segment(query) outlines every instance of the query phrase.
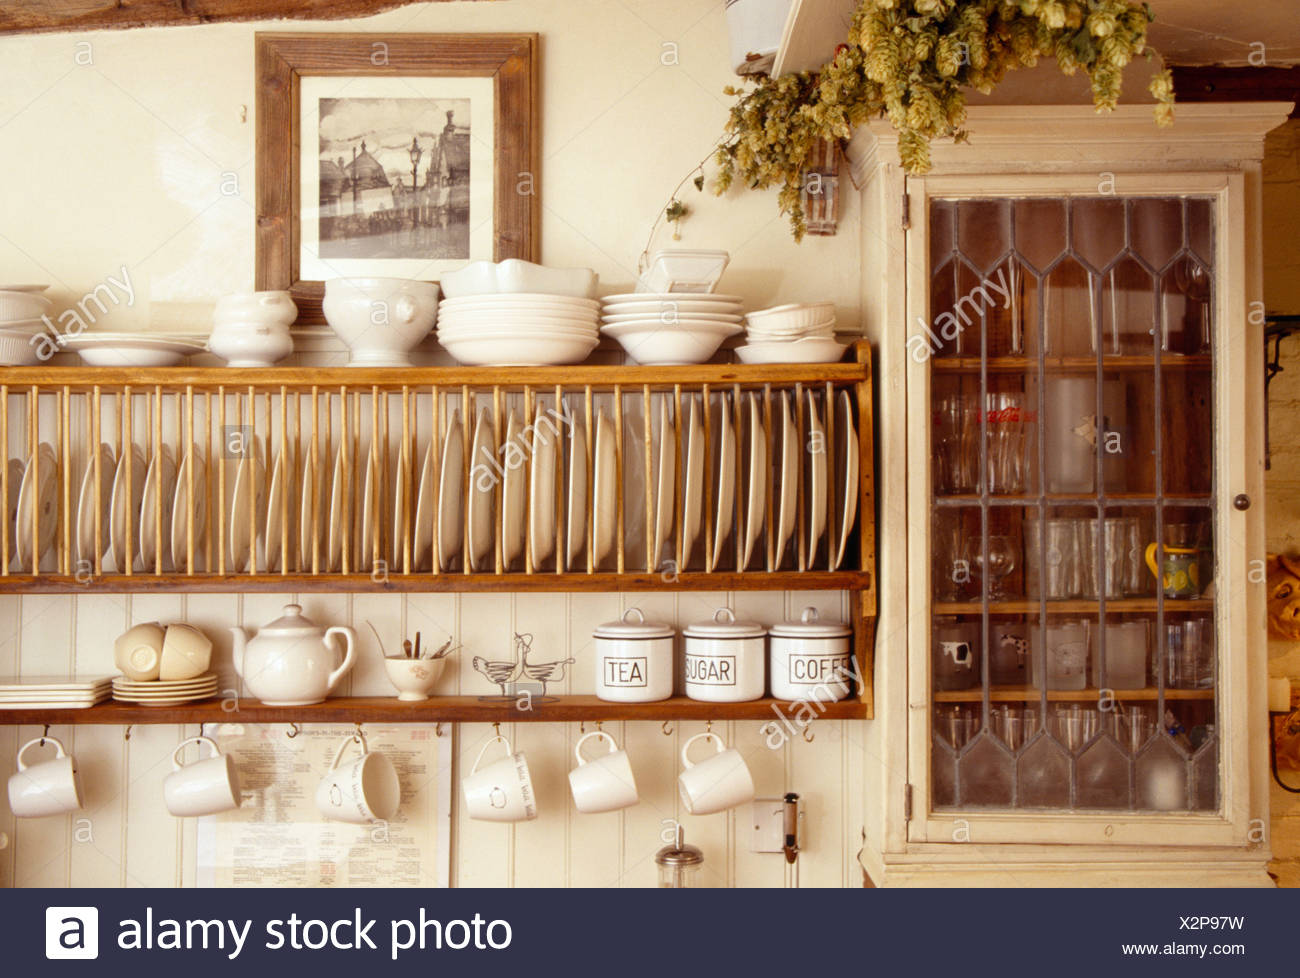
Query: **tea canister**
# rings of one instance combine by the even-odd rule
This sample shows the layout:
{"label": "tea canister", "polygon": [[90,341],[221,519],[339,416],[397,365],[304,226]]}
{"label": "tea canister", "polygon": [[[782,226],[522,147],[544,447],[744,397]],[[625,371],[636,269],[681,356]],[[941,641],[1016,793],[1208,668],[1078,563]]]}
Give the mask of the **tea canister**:
{"label": "tea canister", "polygon": [[764,694],[766,656],[765,651],[766,627],[756,622],[736,620],[731,609],[723,608],[716,612],[713,620],[690,625],[683,631],[686,640],[685,659],[685,690],[688,697],[697,700],[715,702],[740,702],[762,698]]}
{"label": "tea canister", "polygon": [[635,607],[627,610],[621,620],[602,624],[595,629],[596,663],[595,687],[597,698],[617,702],[650,702],[670,698],[673,693],[674,628],[666,623],[646,621],[641,611]]}
{"label": "tea canister", "polygon": [[852,675],[850,646],[851,628],[839,622],[821,621],[816,607],[808,607],[803,610],[799,621],[789,621],[773,626],[770,631],[769,674],[772,695],[779,699],[795,701],[833,702],[846,698],[851,691],[850,680]]}

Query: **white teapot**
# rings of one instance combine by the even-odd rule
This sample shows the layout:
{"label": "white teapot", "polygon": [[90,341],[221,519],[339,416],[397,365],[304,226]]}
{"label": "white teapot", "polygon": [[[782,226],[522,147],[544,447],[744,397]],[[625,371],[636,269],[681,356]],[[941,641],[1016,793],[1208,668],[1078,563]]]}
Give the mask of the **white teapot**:
{"label": "white teapot", "polygon": [[[324,701],[355,662],[356,637],[353,629],[341,626],[322,628],[302,615],[300,605],[285,605],[282,617],[262,627],[252,639],[239,626],[230,629],[234,639],[234,668],[244,681],[250,694],[268,706],[307,705]],[[330,641],[335,635],[343,638],[343,662],[336,667],[339,643]]]}

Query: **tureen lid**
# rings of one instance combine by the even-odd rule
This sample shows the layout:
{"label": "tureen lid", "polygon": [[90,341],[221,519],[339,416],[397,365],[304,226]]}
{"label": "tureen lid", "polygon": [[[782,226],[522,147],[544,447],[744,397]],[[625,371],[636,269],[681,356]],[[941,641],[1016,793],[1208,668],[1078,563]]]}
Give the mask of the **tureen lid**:
{"label": "tureen lid", "polygon": [[771,635],[779,637],[845,637],[851,634],[850,627],[838,621],[820,621],[818,609],[812,606],[804,608],[799,621],[788,621],[772,626]]}
{"label": "tureen lid", "polygon": [[301,605],[289,604],[283,607],[284,615],[259,629],[258,634],[311,631],[317,632],[322,631],[321,627],[302,615]]}
{"label": "tureen lid", "polygon": [[723,607],[717,610],[712,621],[699,622],[689,625],[684,631],[684,636],[700,638],[746,638],[761,637],[767,633],[767,627],[755,621],[737,621],[731,609]]}
{"label": "tureen lid", "polygon": [[627,609],[620,620],[604,623],[595,628],[593,635],[598,638],[639,639],[648,639],[670,637],[674,636],[674,629],[669,624],[653,621],[646,621],[643,614],[639,608],[634,607]]}

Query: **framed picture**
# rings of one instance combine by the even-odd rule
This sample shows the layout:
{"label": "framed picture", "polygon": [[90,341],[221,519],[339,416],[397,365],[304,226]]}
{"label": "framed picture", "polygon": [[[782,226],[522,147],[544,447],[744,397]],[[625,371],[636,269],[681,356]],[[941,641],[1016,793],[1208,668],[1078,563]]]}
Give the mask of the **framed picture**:
{"label": "framed picture", "polygon": [[257,187],[256,289],[290,290],[300,310],[299,324],[321,324],[324,280],[337,277],[376,276],[431,280],[472,260],[539,259],[537,34],[348,34],[318,32],[256,34],[257,108]]}

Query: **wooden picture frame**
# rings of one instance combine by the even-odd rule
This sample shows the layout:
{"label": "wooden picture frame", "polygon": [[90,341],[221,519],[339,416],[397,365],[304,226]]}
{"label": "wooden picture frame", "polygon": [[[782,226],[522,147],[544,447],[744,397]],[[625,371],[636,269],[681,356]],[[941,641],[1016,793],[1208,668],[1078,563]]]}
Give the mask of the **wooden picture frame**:
{"label": "wooden picture frame", "polygon": [[[465,259],[540,259],[539,146],[537,55],[539,40],[536,34],[490,33],[481,34],[259,33],[255,34],[256,95],[256,199],[257,203],[255,287],[259,290],[289,290],[299,308],[298,324],[322,324],[323,280],[302,278],[303,234],[302,191],[303,106],[300,100],[304,79],[333,78],[345,87],[350,79],[407,79],[427,86],[429,79],[482,79],[491,96],[490,180],[476,176],[491,188],[491,228],[474,223],[475,241],[490,241],[490,252],[458,256]],[[419,192],[419,177],[413,160],[412,187]],[[401,185],[400,180],[393,196],[395,210]],[[452,114],[447,112],[447,128],[452,129]],[[412,234],[419,218],[412,218]]]}

